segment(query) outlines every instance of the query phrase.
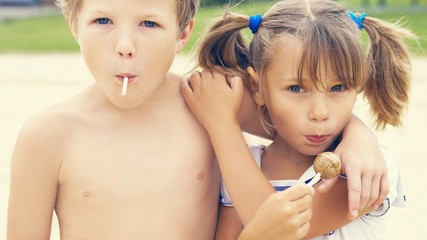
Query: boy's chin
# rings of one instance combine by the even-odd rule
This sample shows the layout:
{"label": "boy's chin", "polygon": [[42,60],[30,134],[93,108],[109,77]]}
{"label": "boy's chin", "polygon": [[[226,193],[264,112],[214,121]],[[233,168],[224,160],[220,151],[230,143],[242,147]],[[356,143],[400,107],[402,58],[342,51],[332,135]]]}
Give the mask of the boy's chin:
{"label": "boy's chin", "polygon": [[118,108],[126,110],[129,109],[134,109],[140,106],[144,103],[144,100],[140,98],[136,99],[134,98],[136,97],[126,96],[115,96],[110,98],[109,99],[111,103],[111,104]]}

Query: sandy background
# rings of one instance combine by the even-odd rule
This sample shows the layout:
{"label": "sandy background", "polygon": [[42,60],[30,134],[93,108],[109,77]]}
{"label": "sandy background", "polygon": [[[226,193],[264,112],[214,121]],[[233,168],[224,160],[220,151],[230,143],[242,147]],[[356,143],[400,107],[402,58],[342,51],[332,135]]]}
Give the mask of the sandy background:
{"label": "sandy background", "polygon": [[[10,160],[12,154],[14,143],[20,128],[31,115],[51,105],[73,96],[93,82],[79,54],[42,54],[38,55],[0,54],[0,239],[3,239],[6,234],[7,204],[8,200]],[[427,147],[427,58],[414,58],[413,74],[414,78],[410,105],[404,120],[404,127],[397,129],[389,128],[382,132],[378,132],[379,139],[382,144],[392,149],[400,166],[407,198],[407,206],[402,209],[395,208],[391,210],[391,216],[387,232],[388,239],[427,239],[427,230],[423,227],[427,214],[427,208],[425,204],[427,199],[427,182],[422,179],[427,176],[427,160],[423,152]],[[187,56],[178,56],[172,68],[173,72],[182,73],[189,69]],[[355,108],[355,113],[369,124],[370,120],[366,104],[359,100]],[[51,239],[59,239],[56,220],[54,221]]]}

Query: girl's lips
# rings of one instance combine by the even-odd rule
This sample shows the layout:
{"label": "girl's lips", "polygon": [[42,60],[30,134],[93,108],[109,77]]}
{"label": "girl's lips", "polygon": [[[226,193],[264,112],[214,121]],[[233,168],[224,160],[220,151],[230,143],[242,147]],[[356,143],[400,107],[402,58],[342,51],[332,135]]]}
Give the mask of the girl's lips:
{"label": "girl's lips", "polygon": [[312,143],[316,145],[319,145],[325,142],[329,139],[329,135],[309,135],[305,137]]}

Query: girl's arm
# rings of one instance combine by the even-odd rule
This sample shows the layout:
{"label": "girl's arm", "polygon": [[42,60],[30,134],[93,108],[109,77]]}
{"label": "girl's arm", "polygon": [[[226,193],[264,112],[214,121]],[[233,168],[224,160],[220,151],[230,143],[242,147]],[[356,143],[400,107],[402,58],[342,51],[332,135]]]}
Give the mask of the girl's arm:
{"label": "girl's arm", "polygon": [[[359,119],[353,114],[343,133],[343,137],[340,143],[334,151],[341,159],[342,163],[342,173],[347,175],[348,199],[348,207],[350,219],[354,219],[362,209],[371,207],[373,210],[383,203],[389,192],[389,186],[387,174],[387,169],[384,157],[381,151],[375,134]],[[325,181],[326,185],[333,185],[334,181]],[[327,189],[332,186],[320,186]],[[322,189],[320,191],[326,191]]]}
{"label": "girl's arm", "polygon": [[253,160],[241,131],[237,118],[237,113],[239,112],[242,101],[243,93],[243,88],[240,78],[234,78],[230,79],[231,89],[219,74],[204,70],[200,75],[196,72],[192,74],[190,82],[184,82],[182,86],[182,93],[193,113],[196,117],[206,129],[208,133],[215,151],[223,179],[229,192],[235,207],[244,225],[250,220],[255,212],[262,203],[275,191]]}
{"label": "girl's arm", "polygon": [[59,166],[59,162],[55,157],[56,145],[51,140],[52,131],[45,131],[48,124],[42,123],[36,119],[26,124],[18,137],[14,151],[11,164],[11,176],[7,228],[7,239],[50,239],[52,216],[55,204],[58,184],[57,183],[57,177]]}

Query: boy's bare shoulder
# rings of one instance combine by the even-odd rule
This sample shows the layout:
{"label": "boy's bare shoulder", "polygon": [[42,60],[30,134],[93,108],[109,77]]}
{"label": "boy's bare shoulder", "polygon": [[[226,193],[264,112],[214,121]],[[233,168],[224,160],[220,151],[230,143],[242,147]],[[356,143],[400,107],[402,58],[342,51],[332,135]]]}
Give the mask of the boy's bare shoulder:
{"label": "boy's bare shoulder", "polygon": [[44,145],[56,146],[63,143],[81,121],[81,110],[74,104],[75,100],[71,99],[52,106],[34,115],[25,123],[20,132],[18,140],[25,141],[30,141],[34,145],[39,145],[40,148]]}
{"label": "boy's bare shoulder", "polygon": [[54,173],[59,172],[60,167],[68,147],[71,136],[79,121],[78,113],[73,102],[67,101],[44,110],[32,116],[24,125],[20,131],[18,136],[16,142],[12,158],[12,162],[16,171],[22,171],[28,166],[39,166],[46,172],[50,171]]}

